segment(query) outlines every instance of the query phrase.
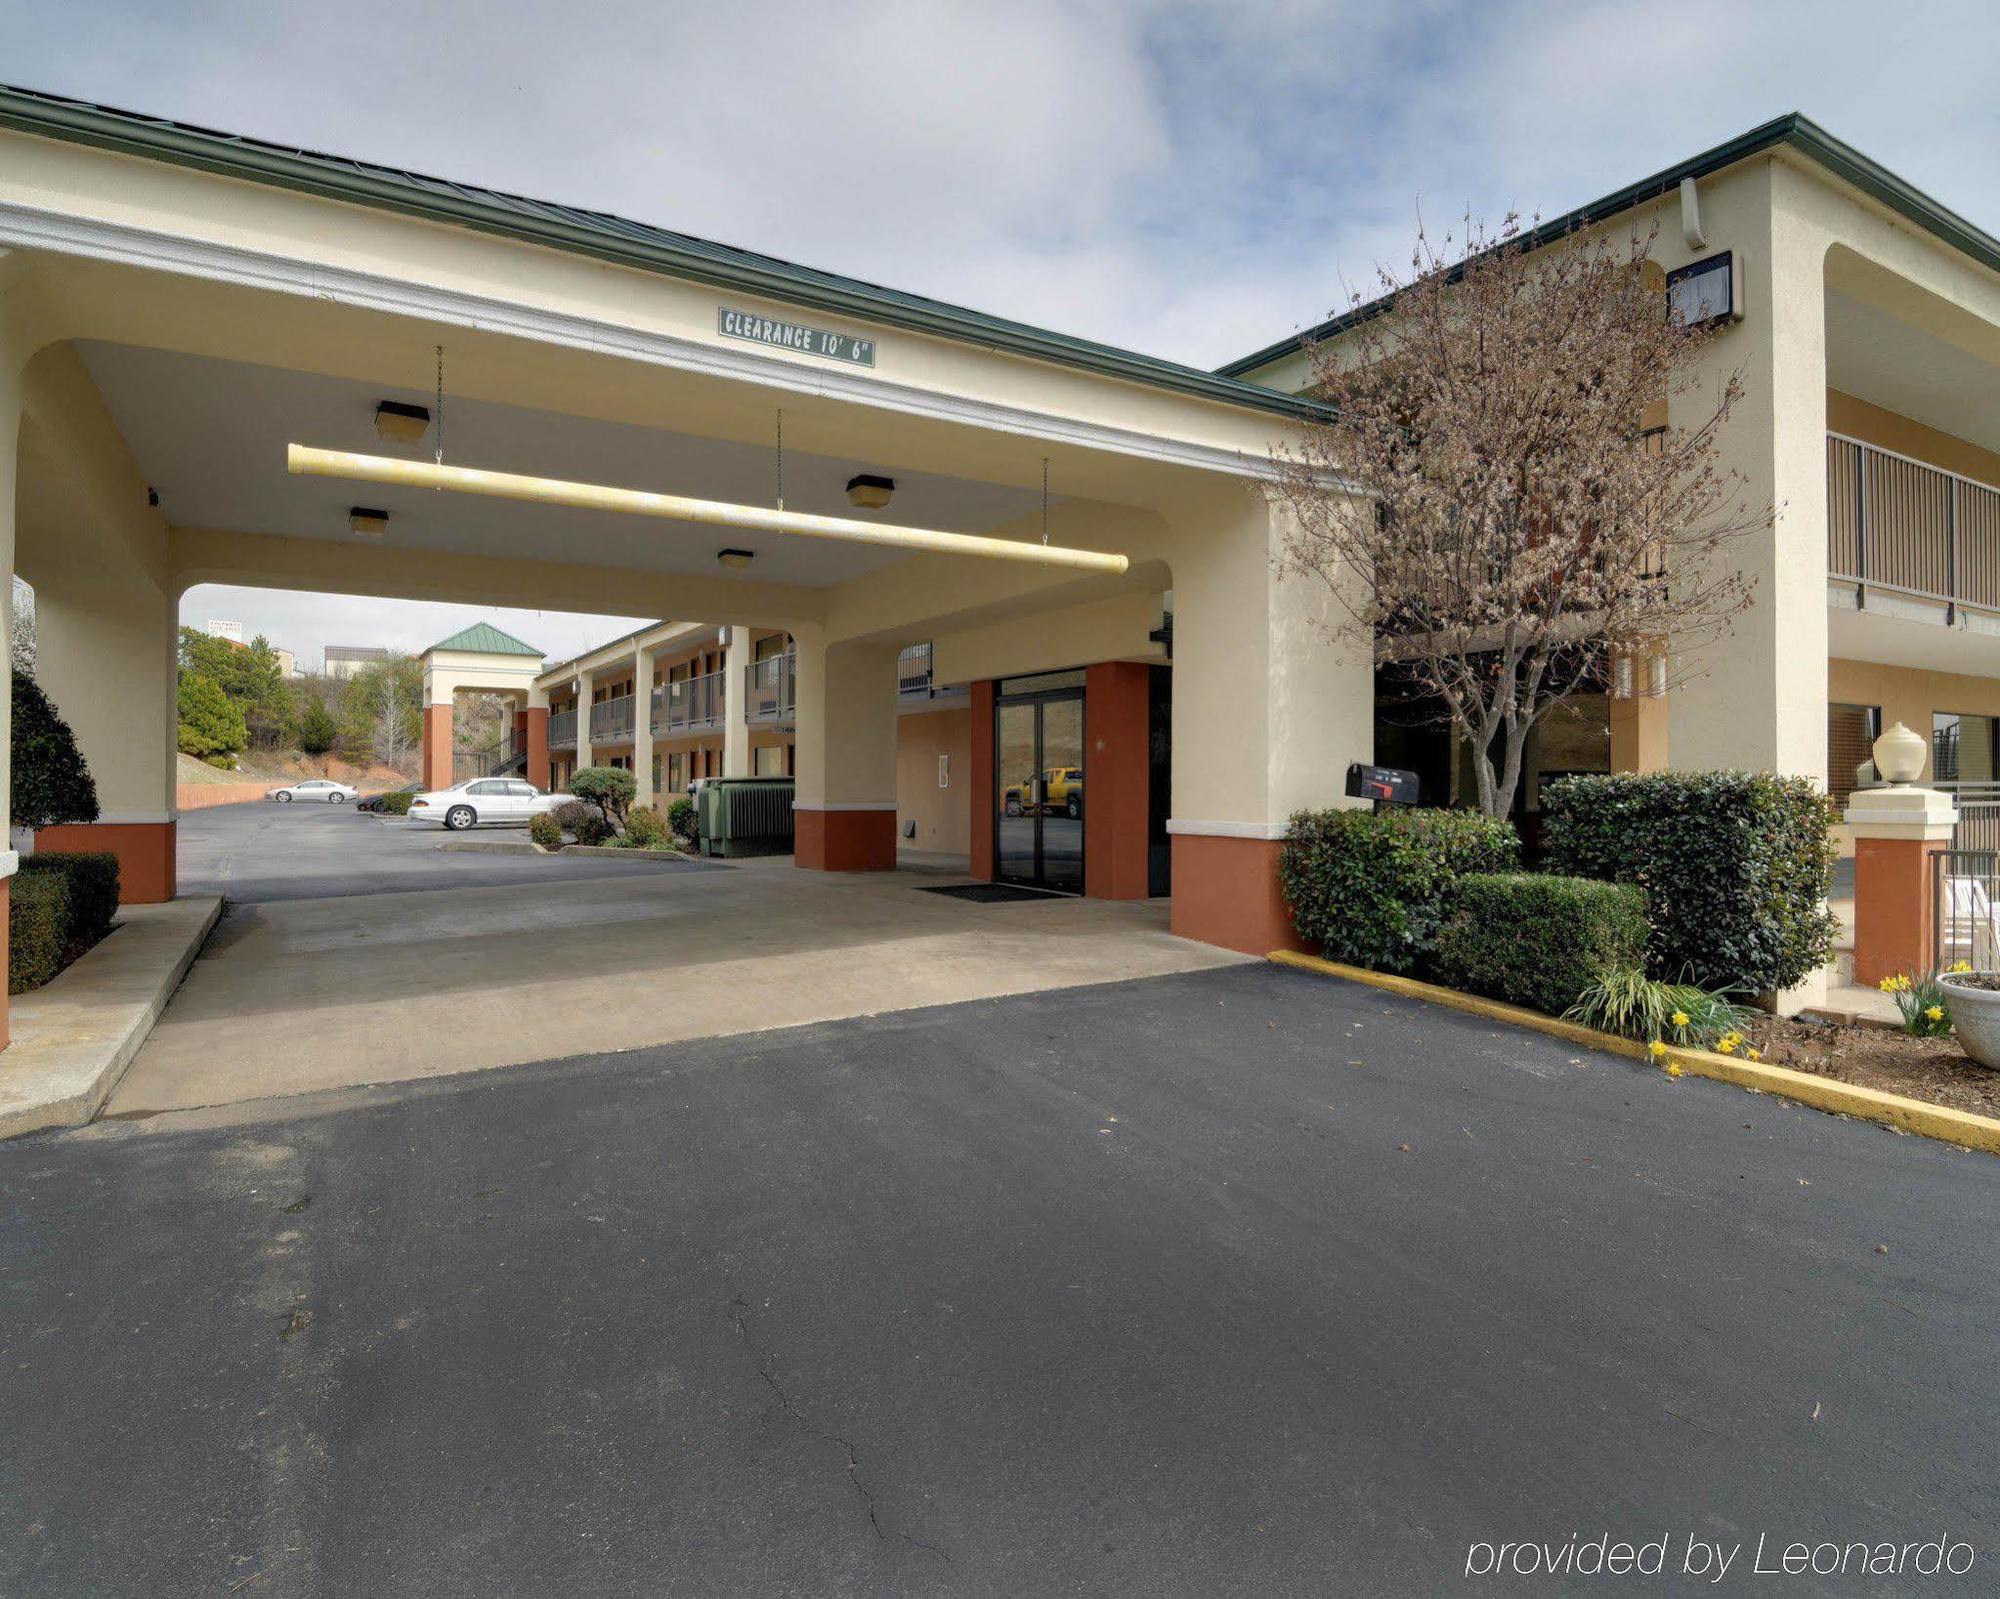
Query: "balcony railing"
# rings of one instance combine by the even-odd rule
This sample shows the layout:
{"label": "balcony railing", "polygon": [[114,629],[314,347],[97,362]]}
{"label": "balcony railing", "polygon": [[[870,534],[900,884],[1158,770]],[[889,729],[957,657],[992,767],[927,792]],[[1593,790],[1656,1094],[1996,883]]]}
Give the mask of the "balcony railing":
{"label": "balcony railing", "polygon": [[548,719],[547,736],[548,744],[551,749],[573,749],[577,743],[578,716],[574,708],[562,711],[552,712]]}
{"label": "balcony railing", "polygon": [[726,672],[719,671],[699,676],[670,682],[652,689],[650,725],[654,736],[674,736],[712,730],[722,726],[726,718]]}
{"label": "balcony railing", "polygon": [[795,719],[796,652],[788,651],[780,655],[745,666],[745,721],[754,724],[789,724]]}
{"label": "balcony railing", "polygon": [[1944,603],[1950,612],[1963,605],[2000,613],[2000,489],[1848,437],[1828,434],[1828,557],[1830,577],[1854,584],[1859,602],[1865,608],[1869,591],[1880,590]]}
{"label": "balcony railing", "polygon": [[928,642],[905,647],[899,654],[898,664],[899,694],[907,696],[928,696],[933,687],[934,645]]}
{"label": "balcony railing", "polygon": [[596,703],[591,707],[590,734],[593,745],[628,741],[632,738],[634,727],[634,697],[626,695]]}

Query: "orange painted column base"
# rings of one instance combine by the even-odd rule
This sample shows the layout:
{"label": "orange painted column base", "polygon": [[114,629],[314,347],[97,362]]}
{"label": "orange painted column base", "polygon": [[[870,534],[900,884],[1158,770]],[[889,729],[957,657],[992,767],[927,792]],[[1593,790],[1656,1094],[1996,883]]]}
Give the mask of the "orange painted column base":
{"label": "orange painted column base", "polygon": [[177,887],[177,823],[168,821],[156,823],[103,823],[58,825],[35,830],[35,849],[38,854],[109,852],[118,856],[121,904],[165,903],[175,898]]}
{"label": "orange painted column base", "polygon": [[1113,662],[1090,666],[1086,672],[1085,732],[1089,747],[1084,763],[1088,775],[1085,835],[1085,893],[1092,897],[1132,900],[1149,896],[1149,724],[1151,667],[1143,663]]}
{"label": "orange painted column base", "polygon": [[526,752],[524,776],[533,786],[545,791],[551,789],[551,763],[548,745],[548,725],[549,711],[547,707],[529,707],[523,714],[520,729],[521,743]]}
{"label": "orange painted column base", "polygon": [[1309,947],[1297,937],[1278,877],[1281,841],[1174,832],[1171,840],[1172,864],[1171,932],[1179,936],[1250,954],[1262,955],[1278,949],[1305,950]]}
{"label": "orange painted column base", "polygon": [[894,809],[830,810],[794,808],[795,845],[793,858],[797,867],[829,871],[886,871],[895,869],[897,859],[896,816]]}
{"label": "orange painted column base", "polygon": [[1854,982],[1861,986],[1875,988],[1883,979],[1897,974],[1928,975],[1937,963],[1933,911],[1933,856],[1949,847],[1948,840],[1861,837],[1856,839]]}
{"label": "orange painted column base", "polygon": [[424,708],[422,727],[422,783],[430,791],[452,787],[454,739],[453,705],[430,705]]}

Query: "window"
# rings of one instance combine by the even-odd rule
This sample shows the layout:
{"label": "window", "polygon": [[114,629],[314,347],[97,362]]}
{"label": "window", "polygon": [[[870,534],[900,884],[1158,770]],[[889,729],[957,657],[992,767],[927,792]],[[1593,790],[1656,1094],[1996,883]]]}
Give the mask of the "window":
{"label": "window", "polygon": [[662,758],[656,753],[652,758],[651,767],[651,786],[654,793],[659,793],[662,789]]}
{"label": "window", "polygon": [[1845,806],[1854,788],[1857,770],[1872,759],[1872,744],[1880,733],[1880,707],[1836,703],[1829,705],[1827,786],[1829,794],[1838,804]]}
{"label": "window", "polygon": [[785,634],[773,634],[757,640],[753,648],[753,659],[760,662],[782,655],[790,643],[789,636]]}
{"label": "window", "polygon": [[1933,780],[1939,782],[1992,783],[1996,777],[1995,754],[2000,741],[1996,736],[1996,719],[1992,717],[1939,712],[1933,714]]}
{"label": "window", "polygon": [[468,785],[467,792],[472,795],[483,796],[500,795],[506,793],[506,785],[500,782],[490,781],[480,781]]}
{"label": "window", "polygon": [[753,753],[753,776],[785,776],[785,745],[769,744],[756,747]]}
{"label": "window", "polygon": [[669,792],[684,792],[687,787],[687,779],[685,756],[680,752],[671,752],[667,758],[667,788]]}
{"label": "window", "polygon": [[510,781],[506,785],[506,792],[515,797],[522,798],[532,798],[537,796],[538,792],[531,784],[523,781]]}

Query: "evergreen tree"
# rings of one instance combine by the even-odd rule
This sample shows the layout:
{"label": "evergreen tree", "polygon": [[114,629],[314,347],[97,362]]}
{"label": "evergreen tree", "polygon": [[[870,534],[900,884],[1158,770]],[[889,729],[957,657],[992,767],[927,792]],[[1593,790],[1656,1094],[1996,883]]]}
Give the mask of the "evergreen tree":
{"label": "evergreen tree", "polygon": [[182,671],[178,686],[179,750],[199,757],[235,753],[245,746],[248,736],[243,715],[214,680],[196,671]]}
{"label": "evergreen tree", "polygon": [[339,739],[339,729],[333,717],[324,704],[315,698],[309,702],[300,720],[298,739],[300,749],[308,756],[318,757],[326,755],[334,749]]}
{"label": "evergreen tree", "polygon": [[15,827],[40,827],[66,823],[93,823],[100,814],[94,780],[71,730],[42,689],[27,674],[16,668],[12,675],[11,790],[11,821]]}

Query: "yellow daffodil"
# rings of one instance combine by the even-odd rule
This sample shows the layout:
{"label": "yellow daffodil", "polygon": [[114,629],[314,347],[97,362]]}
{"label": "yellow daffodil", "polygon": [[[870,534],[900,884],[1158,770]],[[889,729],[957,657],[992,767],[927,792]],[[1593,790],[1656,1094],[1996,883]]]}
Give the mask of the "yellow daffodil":
{"label": "yellow daffodil", "polygon": [[1690,1018],[1687,1012],[1678,1010],[1671,1016],[1671,1024],[1677,1028],[1686,1028],[1690,1023]]}
{"label": "yellow daffodil", "polygon": [[1953,963],[1950,970],[1955,973],[1962,973],[1972,971],[1971,961],[1962,959]]}
{"label": "yellow daffodil", "polygon": [[1718,1052],[1725,1054],[1733,1053],[1741,1040],[1734,1034],[1729,1034],[1718,1040],[1715,1047]]}
{"label": "yellow daffodil", "polygon": [[1745,1058],[1753,1063],[1761,1060],[1761,1052],[1757,1049],[1753,1047],[1745,1050]]}
{"label": "yellow daffodil", "polygon": [[1647,1045],[1649,1052],[1656,1060],[1667,1053],[1667,1047],[1663,1041],[1656,1038]]}
{"label": "yellow daffodil", "polygon": [[1683,1074],[1683,1070],[1677,1062],[1669,1062],[1665,1068],[1665,1072],[1669,1077],[1679,1079]]}
{"label": "yellow daffodil", "polygon": [[1941,1021],[1945,1013],[1942,1007],[1938,1005],[1932,1005],[1925,1010],[1924,1015],[1933,1022]]}

